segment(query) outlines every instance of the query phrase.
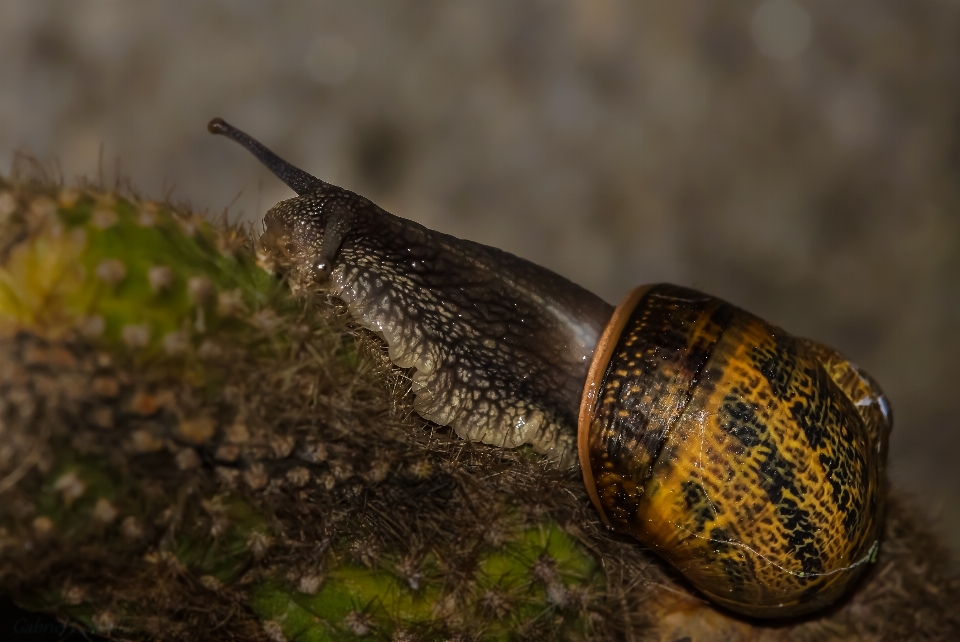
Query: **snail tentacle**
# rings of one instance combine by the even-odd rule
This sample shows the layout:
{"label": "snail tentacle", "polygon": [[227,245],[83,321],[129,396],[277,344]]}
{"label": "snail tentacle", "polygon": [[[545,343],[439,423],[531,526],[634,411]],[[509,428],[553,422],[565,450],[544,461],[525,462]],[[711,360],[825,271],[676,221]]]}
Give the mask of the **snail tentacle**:
{"label": "snail tentacle", "polygon": [[313,192],[327,184],[321,180],[283,160],[272,151],[244,132],[234,127],[221,118],[214,118],[208,124],[208,132],[225,136],[244,146],[250,152],[282,181],[299,195]]}

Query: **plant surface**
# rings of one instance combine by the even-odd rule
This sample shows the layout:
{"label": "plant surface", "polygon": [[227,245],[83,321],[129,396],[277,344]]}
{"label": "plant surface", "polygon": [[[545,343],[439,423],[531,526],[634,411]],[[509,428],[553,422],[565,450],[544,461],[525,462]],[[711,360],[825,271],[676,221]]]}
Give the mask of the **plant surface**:
{"label": "plant surface", "polygon": [[505,450],[466,442],[411,413],[404,372],[391,367],[377,338],[348,324],[336,301],[292,298],[282,279],[258,267],[253,243],[245,230],[177,208],[95,188],[65,189],[23,175],[0,186],[0,593],[104,636],[140,640],[676,640],[681,639],[838,640],[960,637],[960,582],[943,574],[943,552],[902,501],[892,497],[885,541],[874,569],[843,604],[815,617],[774,625],[740,619],[710,607],[642,546],[603,530],[576,472],[557,471],[528,450]]}

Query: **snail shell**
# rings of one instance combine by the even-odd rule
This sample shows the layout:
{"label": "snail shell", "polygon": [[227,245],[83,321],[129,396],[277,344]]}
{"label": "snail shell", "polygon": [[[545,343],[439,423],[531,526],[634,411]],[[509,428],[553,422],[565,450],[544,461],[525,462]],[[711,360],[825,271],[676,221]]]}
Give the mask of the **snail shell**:
{"label": "snail shell", "polygon": [[617,308],[559,275],[501,250],[445,235],[387,213],[364,197],[324,182],[286,163],[258,142],[217,118],[207,128],[243,144],[299,195],[276,205],[266,214],[260,244],[262,261],[283,271],[295,290],[324,291],[344,301],[356,320],[385,338],[392,361],[411,370],[415,409],[426,418],[451,427],[463,438],[508,447],[528,444],[565,466],[580,464],[589,495],[607,526],[638,538],[670,562],[705,595],[731,609],[760,618],[808,613],[835,600],[874,559],[883,511],[884,467],[890,408],[875,382],[830,348],[795,337],[719,299],[672,285],[639,287]]}
{"label": "snail shell", "polygon": [[829,348],[796,337],[724,301],[679,286],[660,285],[637,288],[618,307],[597,346],[585,388],[579,423],[579,455],[586,488],[606,524],[618,531],[629,533],[659,553],[708,596],[731,609],[755,616],[799,615],[832,603],[865,568],[877,550],[884,493],[883,463],[890,424],[889,406],[876,384],[862,371]]}

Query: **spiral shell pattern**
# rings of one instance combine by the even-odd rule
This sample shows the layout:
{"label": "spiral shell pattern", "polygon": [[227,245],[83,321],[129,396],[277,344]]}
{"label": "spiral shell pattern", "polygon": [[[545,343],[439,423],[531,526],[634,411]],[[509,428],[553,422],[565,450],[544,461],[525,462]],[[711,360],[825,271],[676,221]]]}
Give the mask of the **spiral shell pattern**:
{"label": "spiral shell pattern", "polygon": [[834,601],[868,566],[877,551],[884,496],[884,461],[890,424],[889,406],[873,380],[830,348],[798,338],[724,301],[679,286],[657,285],[637,289],[619,306],[596,350],[580,411],[579,453],[587,487],[605,522],[616,530],[633,535],[660,554],[707,596],[733,610],[759,617],[801,615]]}

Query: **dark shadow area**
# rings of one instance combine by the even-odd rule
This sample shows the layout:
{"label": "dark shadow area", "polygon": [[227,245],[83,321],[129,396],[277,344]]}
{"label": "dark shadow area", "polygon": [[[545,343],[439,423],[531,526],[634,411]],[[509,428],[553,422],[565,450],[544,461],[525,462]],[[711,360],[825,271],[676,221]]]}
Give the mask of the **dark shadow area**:
{"label": "dark shadow area", "polygon": [[48,614],[32,612],[21,608],[15,604],[8,597],[4,596],[0,598],[0,639],[4,642],[107,642],[106,638],[80,631],[59,621],[54,617]]}

